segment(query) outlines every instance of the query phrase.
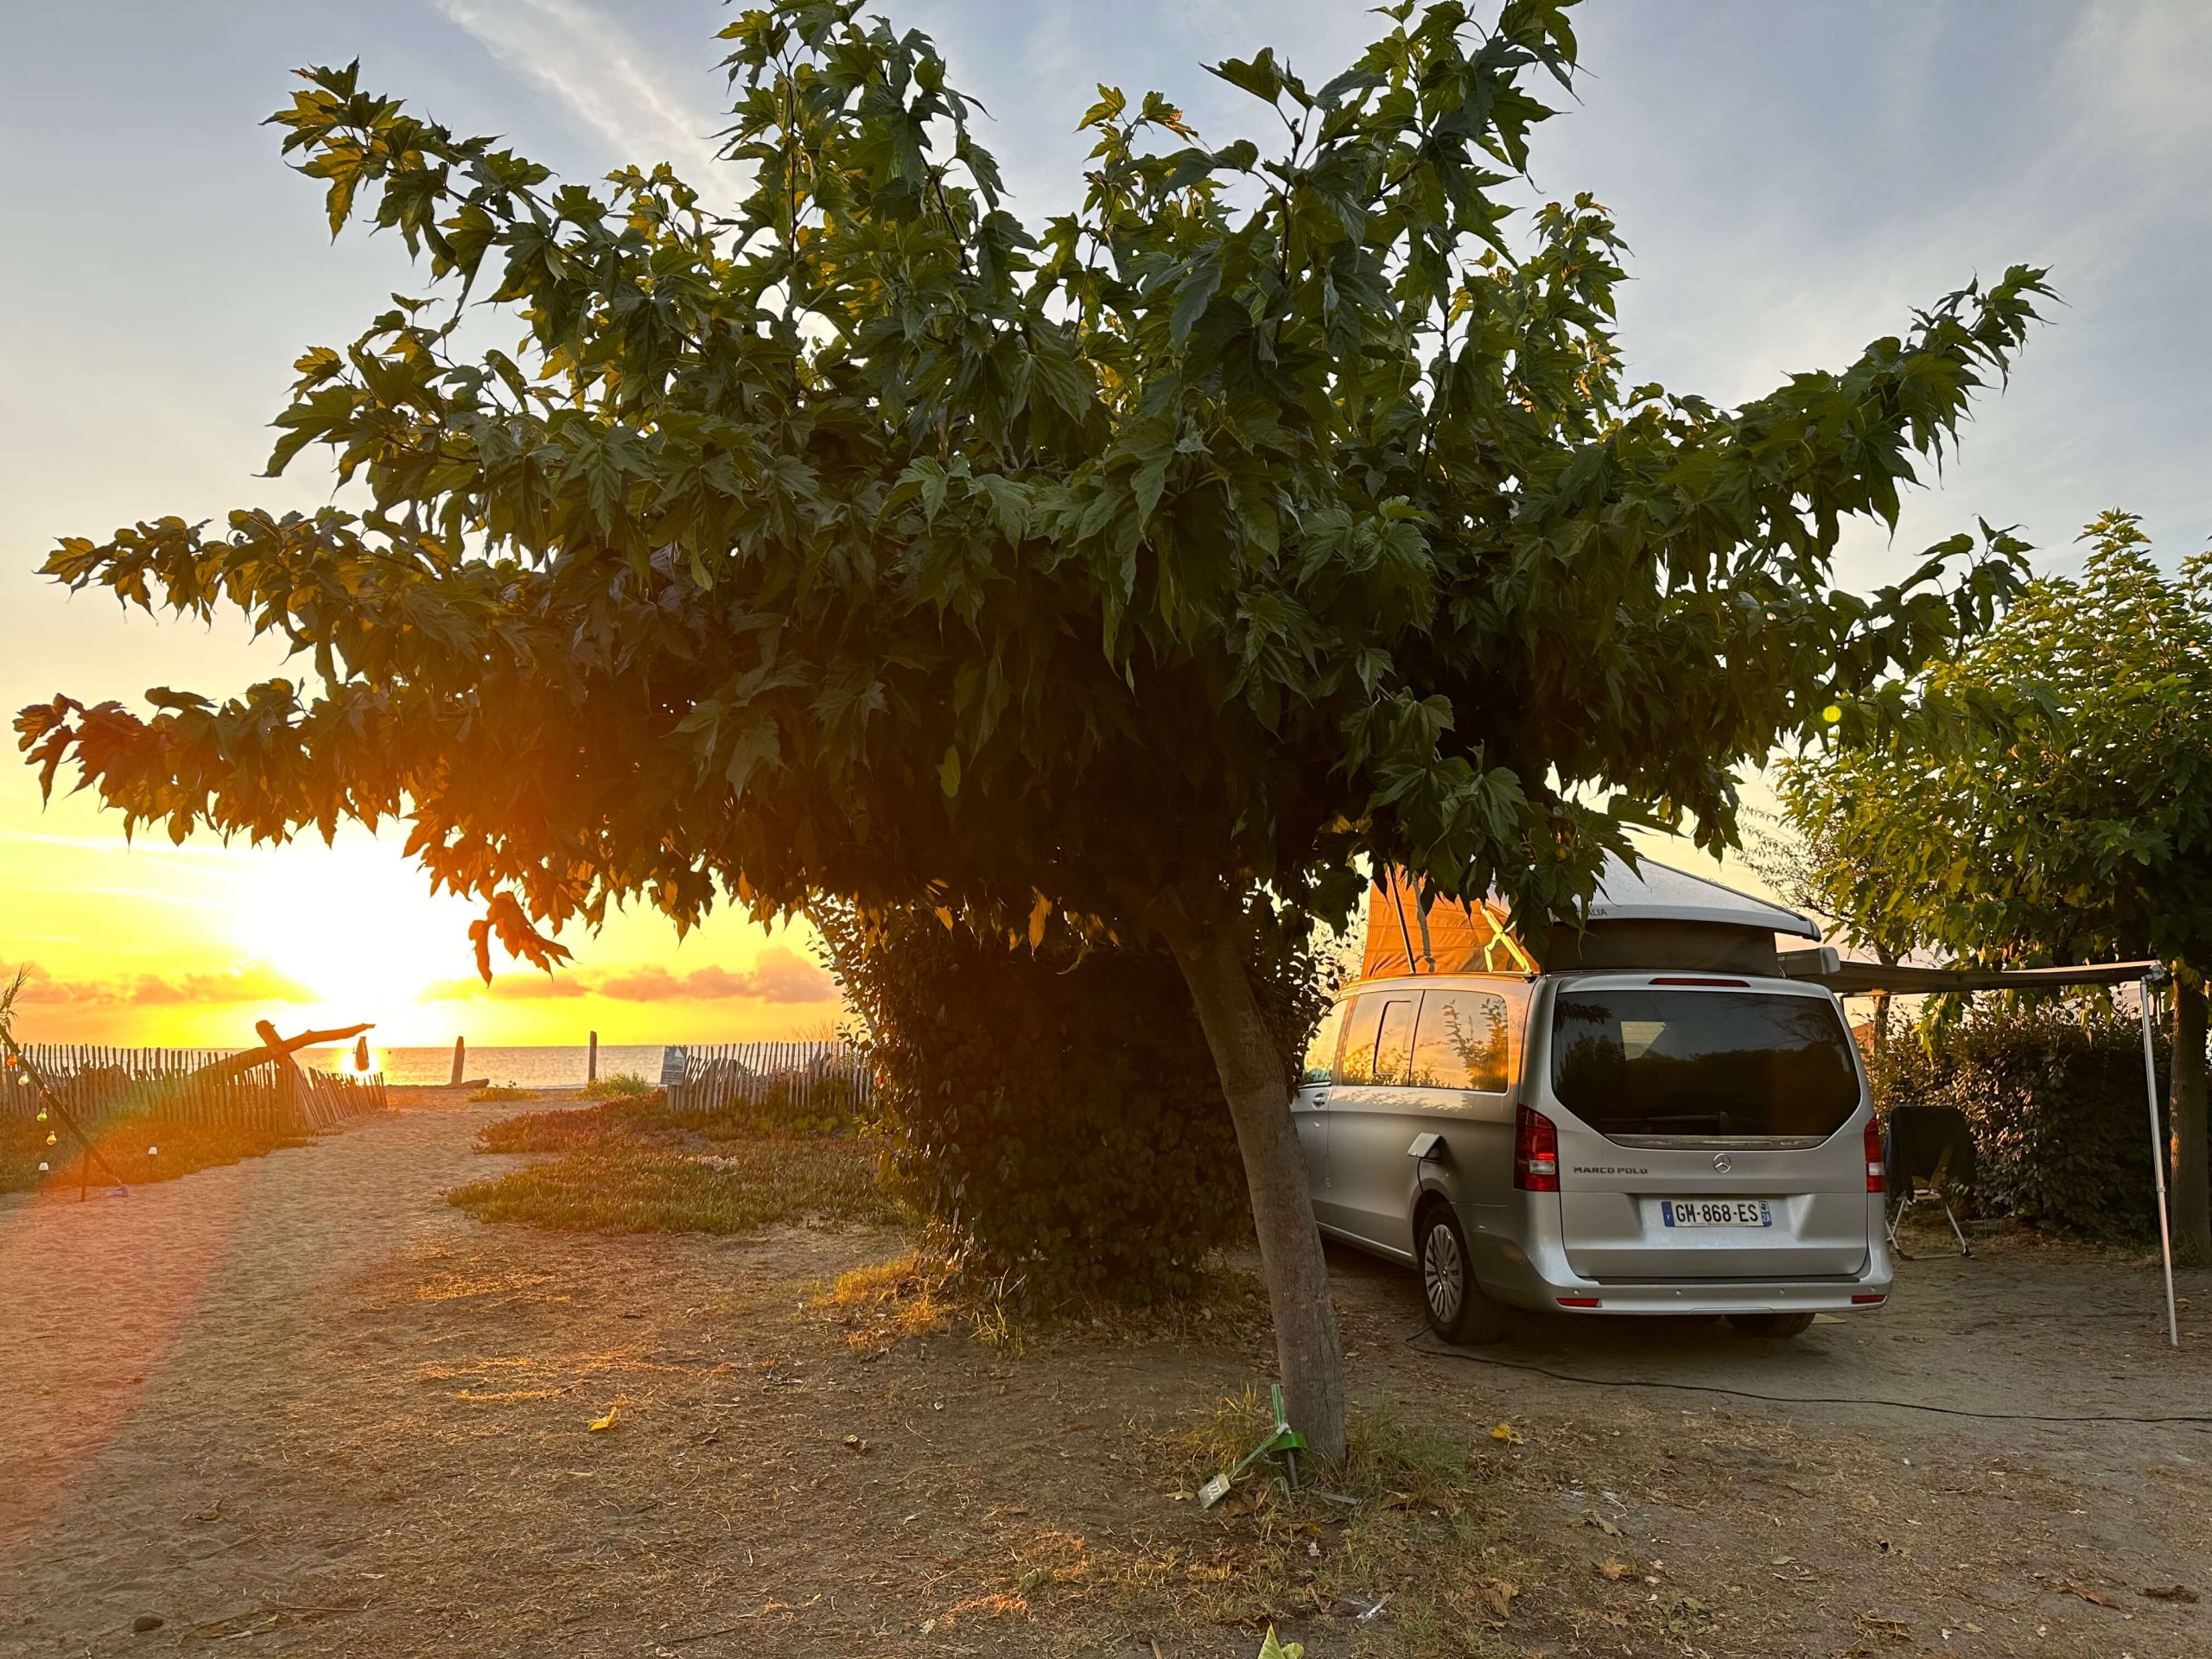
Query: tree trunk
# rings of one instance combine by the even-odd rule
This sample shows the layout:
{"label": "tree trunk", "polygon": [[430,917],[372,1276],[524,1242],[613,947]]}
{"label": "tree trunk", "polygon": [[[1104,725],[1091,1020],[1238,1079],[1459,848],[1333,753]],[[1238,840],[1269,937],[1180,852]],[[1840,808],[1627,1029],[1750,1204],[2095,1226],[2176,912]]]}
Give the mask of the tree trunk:
{"label": "tree trunk", "polygon": [[2212,1265],[2212,1170],[2207,1169],[2212,1149],[2208,1141],[2206,1041],[2207,1003],[2205,984],[2177,973],[2174,982],[2174,1037],[2168,1123],[2172,1139],[2171,1213],[2173,1246],[2176,1262],[2193,1266]]}
{"label": "tree trunk", "polygon": [[1243,1163],[1270,1303],[1288,1417],[1319,1458],[1337,1463],[1346,1454],[1347,1427],[1344,1359],[1302,1156],[1290,1107],[1291,1085],[1278,1038],[1266,1020],[1248,976],[1242,915],[1218,900],[1198,914],[1179,906],[1162,910],[1156,921],[1186,981],[1226,1096]]}
{"label": "tree trunk", "polygon": [[[1892,998],[1886,991],[1875,995],[1872,1041],[1873,1052],[1878,1057],[1885,1052],[1889,1033]],[[1885,945],[1876,945],[1877,960],[1885,967],[1896,965],[1897,958],[1896,952]]]}

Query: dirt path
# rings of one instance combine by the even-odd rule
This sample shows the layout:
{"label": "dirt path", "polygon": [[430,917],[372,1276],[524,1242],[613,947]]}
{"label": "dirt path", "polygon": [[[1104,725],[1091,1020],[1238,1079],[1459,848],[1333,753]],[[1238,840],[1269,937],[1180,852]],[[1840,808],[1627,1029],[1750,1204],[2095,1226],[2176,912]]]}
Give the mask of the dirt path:
{"label": "dirt path", "polygon": [[466,1106],[454,1090],[410,1090],[407,1105],[332,1139],[79,1204],[73,1192],[0,1199],[0,1370],[20,1403],[0,1418],[0,1548],[54,1558],[40,1545],[59,1512],[99,1506],[103,1555],[123,1551],[119,1535],[139,1525],[161,1532],[219,1449],[248,1456],[297,1394],[303,1348],[341,1319],[345,1289],[358,1274],[454,1228],[440,1193],[469,1162],[475,1127],[502,1109]]}
{"label": "dirt path", "polygon": [[[333,1140],[89,1205],[20,1201],[0,1209],[0,1655],[101,1655],[231,1642],[245,1652],[758,1655],[1075,1653],[1249,1659],[1258,1635],[1231,1604],[1160,1593],[1230,1573],[1255,1522],[1197,1514],[1163,1473],[1161,1446],[1187,1415],[1264,1375],[1264,1334],[1230,1318],[1205,1342],[1066,1335],[1012,1352],[955,1335],[862,1351],[801,1298],[842,1268],[889,1254],[889,1237],[793,1230],[748,1240],[577,1237],[471,1222],[442,1203],[442,1190],[488,1167],[468,1143],[498,1112],[431,1092]],[[1429,1637],[1285,1595],[1283,1624],[1318,1659],[1354,1653],[2175,1656],[2212,1652],[2211,1603],[2145,1595],[2178,1586],[2212,1597],[2212,1432],[2196,1427],[2037,1422],[1808,1402],[1817,1396],[1904,1399],[1975,1413],[2108,1416],[2212,1413],[2212,1284],[2192,1279],[2182,1355],[2158,1341],[2155,1275],[2134,1261],[1999,1241],[1977,1259],[1913,1262],[1895,1308],[1772,1345],[1716,1328],[1539,1320],[1479,1362],[1429,1351],[1406,1279],[1350,1255],[1334,1259],[1359,1407],[1461,1438],[1491,1481],[1479,1566],[1517,1586],[1510,1617]]]}

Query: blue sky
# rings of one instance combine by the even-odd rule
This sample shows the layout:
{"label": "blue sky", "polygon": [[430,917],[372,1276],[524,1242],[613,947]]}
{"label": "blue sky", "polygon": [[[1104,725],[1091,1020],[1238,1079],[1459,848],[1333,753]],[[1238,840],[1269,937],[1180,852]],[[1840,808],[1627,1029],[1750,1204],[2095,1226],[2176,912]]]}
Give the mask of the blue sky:
{"label": "blue sky", "polygon": [[[1893,544],[1870,528],[1848,543],[1846,578],[1871,584],[1977,516],[2021,526],[2048,563],[2070,563],[2078,526],[2107,505],[2139,511],[2169,563],[2212,539],[2205,472],[2212,314],[2199,297],[2212,246],[2212,6],[2021,0],[1812,5],[1650,0],[1582,8],[1583,101],[1537,133],[1535,184],[1548,196],[1591,190],[1615,213],[1633,251],[1621,327],[1634,376],[1735,402],[1800,368],[1838,365],[1950,288],[2018,260],[2047,263],[2065,302],[2029,346],[2006,395],[1985,401],[1941,487],[1914,495]],[[316,188],[285,169],[261,118],[286,98],[294,65],[361,58],[365,80],[465,130],[493,131],[571,176],[663,158],[707,181],[722,86],[714,33],[728,14],[709,0],[198,0],[7,7],[0,25],[0,207],[13,230],[0,271],[0,707],[55,691],[131,697],[163,681],[229,691],[277,665],[233,628],[154,627],[89,599],[72,601],[31,575],[51,540],[163,512],[208,517],[239,505],[312,505],[328,487],[309,458],[283,481],[256,479],[293,358],[309,344],[341,342],[410,276],[396,240],[327,237]],[[1270,42],[1316,79],[1341,67],[1376,22],[1352,3],[914,0],[889,15],[938,36],[960,83],[990,108],[985,136],[1031,216],[1065,208],[1079,191],[1084,146],[1071,130],[1097,81],[1167,91],[1211,138],[1268,137],[1271,116],[1198,67]],[[9,896],[65,882],[143,893],[160,887],[144,855],[113,852],[114,828],[79,804],[40,815],[29,775],[0,766],[0,954],[130,968],[128,910],[10,943]],[[745,968],[762,942],[734,922],[688,944],[678,967]],[[593,948],[608,975],[671,955],[664,935],[639,921]],[[724,1001],[690,1010],[714,1033],[790,1012]],[[313,885],[315,855],[300,853],[288,879]]]}

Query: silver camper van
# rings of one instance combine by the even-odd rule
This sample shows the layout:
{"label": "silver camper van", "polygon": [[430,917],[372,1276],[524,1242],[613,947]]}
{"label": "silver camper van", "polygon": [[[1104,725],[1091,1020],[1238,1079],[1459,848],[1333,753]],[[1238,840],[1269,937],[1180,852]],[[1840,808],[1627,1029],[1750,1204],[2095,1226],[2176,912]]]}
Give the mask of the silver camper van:
{"label": "silver camper van", "polygon": [[1796,978],[1775,936],[1819,937],[1806,918],[1690,874],[1648,862],[1610,865],[1583,930],[1554,929],[1538,961],[1488,906],[1455,907],[1455,927],[1393,883],[1377,888],[1370,908],[1367,972],[1344,989],[1314,1037],[1293,1104],[1319,1224],[1325,1235],[1419,1269],[1431,1326],[1453,1343],[1494,1339],[1510,1306],[1592,1314],[1720,1314],[1749,1335],[1794,1337],[1818,1313],[1877,1308],[1891,1288],[1880,1143],[1865,1071],[1834,995]]}

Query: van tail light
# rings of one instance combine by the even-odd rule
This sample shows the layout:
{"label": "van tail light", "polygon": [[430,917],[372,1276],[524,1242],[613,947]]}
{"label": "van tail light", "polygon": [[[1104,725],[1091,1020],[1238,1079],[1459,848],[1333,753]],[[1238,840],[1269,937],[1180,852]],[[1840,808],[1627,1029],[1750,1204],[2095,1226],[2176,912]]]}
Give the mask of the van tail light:
{"label": "van tail light", "polygon": [[1523,1104],[1516,1109],[1514,1169],[1514,1185],[1517,1191],[1554,1193],[1560,1191],[1557,1128],[1548,1118]]}
{"label": "van tail light", "polygon": [[1866,1192],[1886,1192],[1886,1174],[1883,1154],[1883,1130],[1879,1121],[1871,1116],[1865,1126],[1864,1137],[1866,1167]]}

